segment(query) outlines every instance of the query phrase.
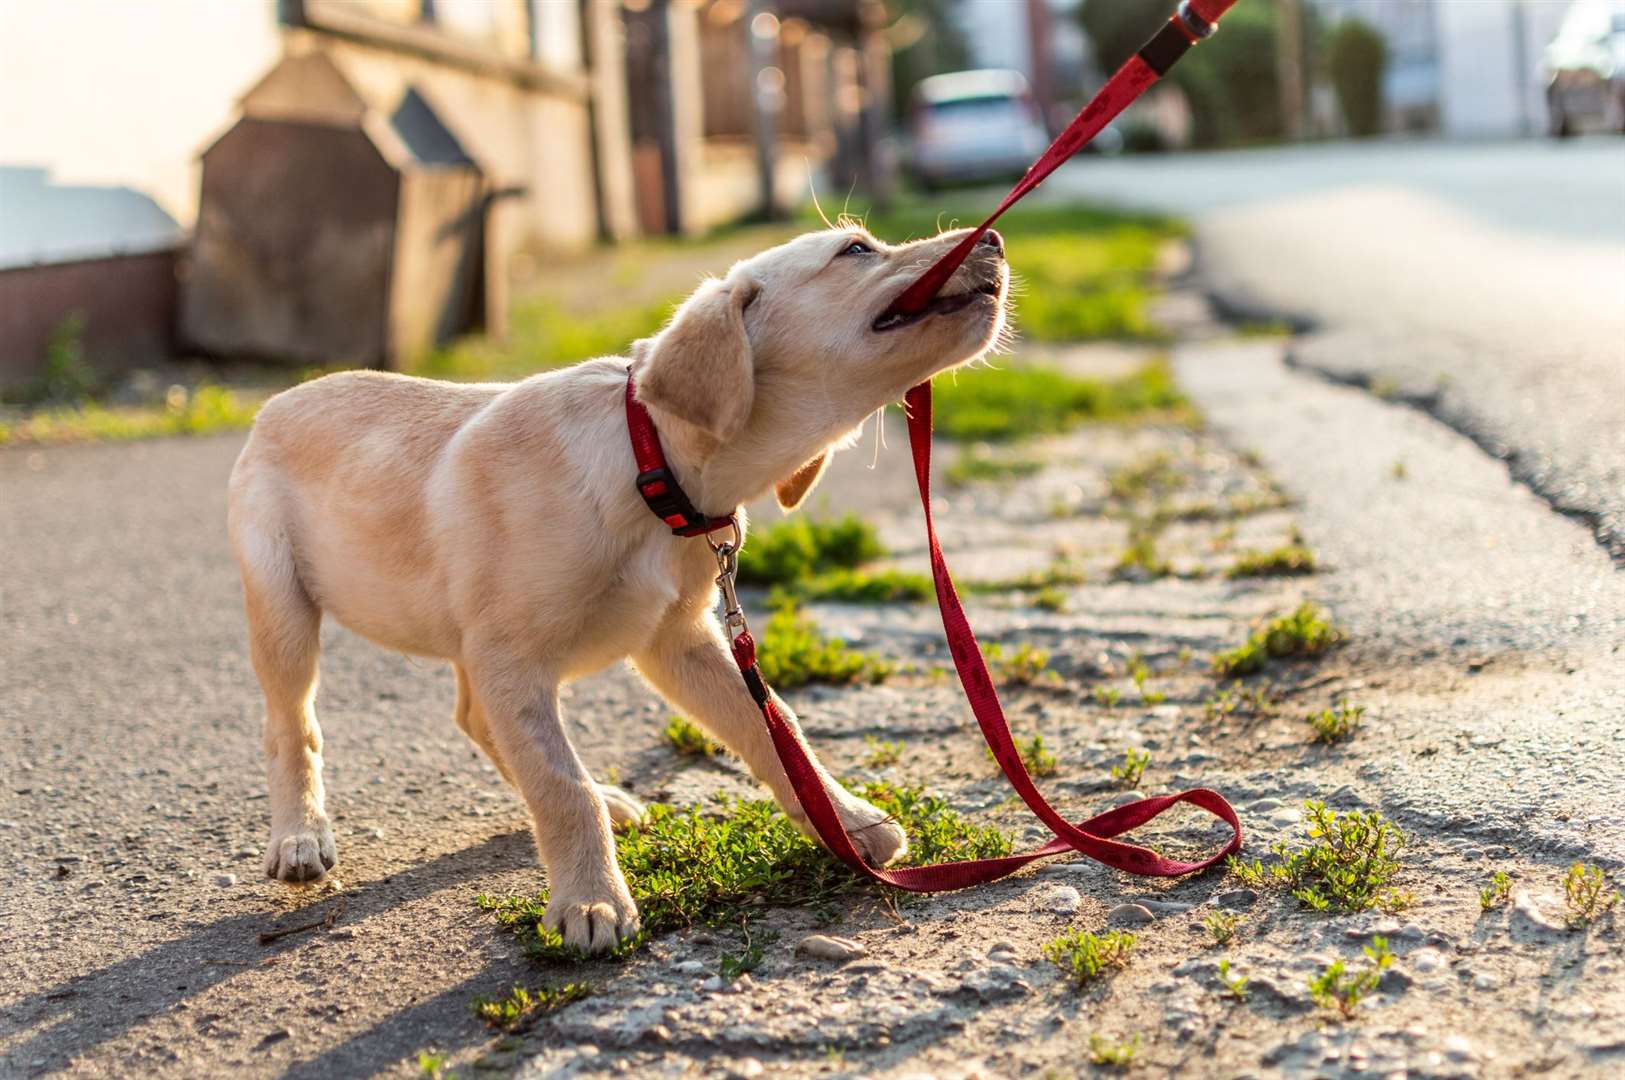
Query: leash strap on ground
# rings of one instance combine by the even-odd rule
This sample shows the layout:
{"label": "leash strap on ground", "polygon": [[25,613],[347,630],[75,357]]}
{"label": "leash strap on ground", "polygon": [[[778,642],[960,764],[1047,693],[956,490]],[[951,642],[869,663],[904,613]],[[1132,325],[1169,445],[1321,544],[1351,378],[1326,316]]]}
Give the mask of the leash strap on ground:
{"label": "leash strap on ground", "polygon": [[[906,399],[911,447],[928,540],[934,581],[946,636],[960,681],[994,758],[1031,811],[1055,833],[1055,839],[1035,850],[1008,856],[888,870],[869,866],[847,833],[803,741],[779,711],[757,668],[754,639],[741,623],[733,638],[734,657],[760,709],[793,789],[824,846],[858,872],[893,887],[922,893],[958,889],[1003,878],[1037,859],[1076,851],[1116,869],[1147,876],[1175,877],[1210,867],[1242,847],[1242,829],[1235,811],[1219,793],[1203,788],[1137,800],[1078,823],[1069,822],[1038,792],[1014,742],[980,648],[957,595],[934,526],[930,497],[930,465],[932,438],[932,392],[930,382],[912,388]],[[1174,17],[1106,83],[985,221],[921,276],[892,304],[891,312],[910,315],[923,309],[997,218],[1091,140],[1105,125],[1162,76],[1186,50],[1216,29],[1217,21],[1237,0],[1186,0]],[[1231,839],[1216,853],[1195,863],[1172,859],[1140,846],[1113,839],[1184,802],[1205,810],[1232,828]]]}

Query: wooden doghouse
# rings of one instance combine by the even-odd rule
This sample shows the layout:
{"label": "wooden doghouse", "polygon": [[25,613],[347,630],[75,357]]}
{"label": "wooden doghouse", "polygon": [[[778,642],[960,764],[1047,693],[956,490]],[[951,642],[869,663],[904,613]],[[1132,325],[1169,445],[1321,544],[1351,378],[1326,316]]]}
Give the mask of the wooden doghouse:
{"label": "wooden doghouse", "polygon": [[282,59],[240,102],[241,117],[204,151],[201,196],[191,261],[182,294],[181,333],[188,343],[215,355],[256,357],[305,364],[392,367],[479,323],[483,296],[483,227],[488,188],[481,170],[418,90],[409,89],[386,109],[374,108],[324,53]]}

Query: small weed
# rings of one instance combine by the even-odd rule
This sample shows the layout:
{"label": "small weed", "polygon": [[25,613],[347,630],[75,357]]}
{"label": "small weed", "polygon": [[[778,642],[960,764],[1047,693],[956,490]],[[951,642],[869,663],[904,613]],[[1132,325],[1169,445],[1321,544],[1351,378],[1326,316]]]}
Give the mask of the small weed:
{"label": "small weed", "polygon": [[427,1080],[456,1080],[456,1074],[446,1069],[447,1060],[443,1054],[436,1052],[420,1051],[417,1056],[418,1073]]}
{"label": "small weed", "polygon": [[1119,556],[1113,570],[1114,576],[1127,579],[1144,580],[1166,577],[1172,572],[1171,565],[1158,553],[1157,540],[1161,530],[1160,525],[1154,522],[1137,519],[1130,524],[1128,543]]}
{"label": "small weed", "polygon": [[[1388,887],[1400,868],[1396,856],[1407,841],[1403,833],[1375,812],[1353,811],[1340,815],[1319,802],[1307,801],[1306,835],[1313,842],[1304,847],[1290,848],[1283,841],[1272,849],[1278,861],[1268,870],[1268,882],[1288,889],[1305,907],[1322,912],[1333,910],[1352,913],[1377,908],[1391,913],[1413,905],[1415,897]],[[1264,871],[1256,861],[1249,870],[1237,873],[1247,884],[1256,884]]]}
{"label": "small weed", "polygon": [[1064,611],[1068,601],[1067,594],[1059,588],[1052,586],[1046,586],[1035,593],[1032,598],[1033,605],[1042,610],[1057,613]]}
{"label": "small weed", "polygon": [[665,736],[675,751],[681,755],[690,756],[716,757],[724,752],[724,747],[709,738],[703,730],[685,717],[673,715],[664,731]]}
{"label": "small weed", "polygon": [[1237,715],[1255,718],[1267,718],[1276,714],[1280,702],[1272,686],[1266,684],[1258,687],[1237,687],[1221,689],[1205,703],[1204,712],[1207,719],[1211,721]]}
{"label": "small weed", "polygon": [[1309,979],[1309,990],[1314,1001],[1324,1008],[1335,1009],[1345,1021],[1354,1016],[1363,998],[1378,987],[1383,973],[1393,962],[1394,957],[1385,938],[1378,936],[1363,951],[1371,962],[1369,966],[1357,973],[1348,972],[1342,960],[1333,961],[1320,975]]}
{"label": "small weed", "polygon": [[1109,709],[1115,708],[1121,702],[1121,692],[1117,687],[1102,683],[1097,683],[1092,688],[1091,693],[1096,702],[1102,706]]}
{"label": "small weed", "polygon": [[1390,474],[1393,479],[1397,481],[1404,481],[1407,477],[1407,468],[1405,464],[1402,460],[1396,460],[1392,465],[1390,469]]}
{"label": "small weed", "polygon": [[1223,678],[1239,678],[1263,670],[1271,660],[1319,656],[1344,643],[1347,637],[1342,629],[1329,621],[1315,603],[1306,601],[1291,613],[1273,619],[1262,629],[1252,634],[1241,647],[1214,655],[1212,666],[1214,673]]}
{"label": "small weed", "polygon": [[1316,558],[1311,550],[1300,544],[1287,544],[1268,551],[1251,550],[1241,553],[1226,572],[1226,576],[1232,579],[1255,577],[1273,577],[1307,575],[1316,571]]}
{"label": "small weed", "polygon": [[1505,871],[1496,871],[1492,876],[1489,885],[1479,890],[1480,909],[1486,912],[1509,901],[1511,893],[1512,879]]}
{"label": "small weed", "polygon": [[1091,1033],[1089,1041],[1090,1060],[1095,1065],[1107,1068],[1122,1069],[1130,1068],[1142,1041],[1141,1035],[1135,1034],[1129,1040],[1119,1041],[1109,1039],[1097,1033]]}
{"label": "small weed", "polygon": [[1082,585],[1086,580],[1083,571],[1064,559],[1055,562],[1042,570],[1007,579],[972,579],[955,584],[965,594],[996,594],[1027,590],[1041,590],[1049,588]]}
{"label": "small weed", "polygon": [[743,974],[756,970],[763,960],[766,946],[777,940],[779,934],[775,931],[759,932],[753,939],[747,923],[742,923],[742,930],[745,940],[745,950],[740,954],[723,953],[720,957],[718,974],[723,981],[731,982]]}
{"label": "small weed", "polygon": [[786,604],[772,614],[758,643],[757,657],[763,678],[772,686],[782,690],[817,682],[840,684],[881,681],[894,671],[894,664],[873,654],[850,649],[840,638],[826,638],[812,619],[793,604]]}
{"label": "small weed", "polygon": [[1216,911],[1208,915],[1204,923],[1204,927],[1215,945],[1225,945],[1234,939],[1242,919],[1240,913]]}
{"label": "small weed", "polygon": [[995,455],[991,447],[985,443],[978,443],[961,452],[956,460],[946,471],[946,479],[950,485],[960,487],[979,482],[988,482],[1019,478],[1034,474],[1043,468],[1043,462],[1032,458],[1000,456]]}
{"label": "small weed", "polygon": [[886,550],[873,526],[854,515],[847,515],[836,521],[818,521],[805,517],[796,517],[750,533],[739,561],[739,582],[752,585],[794,585],[809,581],[818,575],[836,570],[851,570],[886,555]]}
{"label": "small weed", "polygon": [[824,601],[865,604],[909,603],[923,601],[935,595],[931,579],[922,574],[893,570],[868,571],[837,568],[791,584],[774,586],[769,598],[770,605],[777,607],[800,601]]}
{"label": "small weed", "polygon": [[1354,706],[1346,699],[1334,708],[1310,714],[1305,719],[1312,727],[1315,740],[1330,745],[1343,741],[1351,736],[1359,726],[1365,709],[1361,706]]}
{"label": "small weed", "polygon": [[542,987],[532,991],[516,985],[505,998],[476,997],[472,1005],[475,1015],[491,1027],[506,1031],[514,1031],[531,1025],[539,1017],[590,995],[593,988],[581,983],[567,983],[557,987]]}
{"label": "small weed", "polygon": [[1147,682],[1152,671],[1141,654],[1136,653],[1130,662],[1129,673],[1143,702],[1147,705],[1154,705],[1162,703],[1167,698],[1164,693],[1147,690]]}
{"label": "small weed", "polygon": [[[1055,754],[1046,747],[1042,735],[1035,733],[1030,740],[1013,739],[1023,765],[1032,776],[1041,778],[1053,775],[1058,771],[1058,760]],[[983,751],[989,760],[995,760],[990,746]]]}
{"label": "small weed", "polygon": [[1259,859],[1248,861],[1243,860],[1233,854],[1226,858],[1226,867],[1229,873],[1241,884],[1247,887],[1256,889],[1266,887],[1270,882],[1269,873]]}
{"label": "small weed", "polygon": [[1132,790],[1138,787],[1151,760],[1150,754],[1144,750],[1132,747],[1125,750],[1123,764],[1111,767],[1110,774],[1117,786],[1126,790]]}
{"label": "small weed", "polygon": [[867,767],[875,769],[882,768],[898,763],[901,759],[905,747],[900,741],[883,741],[872,735],[867,735],[864,742],[870,751],[863,762]]}
{"label": "small weed", "polygon": [[1165,452],[1156,452],[1111,472],[1108,476],[1109,492],[1112,498],[1122,501],[1153,499],[1180,489],[1189,483],[1188,477],[1178,469],[1172,456]]}
{"label": "small weed", "polygon": [[1238,1000],[1244,1000],[1251,993],[1247,986],[1249,980],[1246,976],[1232,975],[1230,971],[1231,965],[1228,957],[1218,961],[1217,972],[1219,980],[1225,989],[1225,996]]}
{"label": "small weed", "polygon": [[1046,944],[1043,948],[1043,956],[1055,964],[1081,987],[1097,978],[1108,969],[1120,969],[1125,966],[1136,941],[1135,935],[1125,931],[1112,931],[1097,935],[1085,931],[1075,930]]}
{"label": "small weed", "polygon": [[1044,681],[1058,681],[1058,676],[1047,670],[1049,653],[1045,650],[1035,648],[1029,643],[1024,643],[1009,651],[997,642],[984,646],[984,656],[993,677],[1000,682],[1028,686]]}
{"label": "small weed", "polygon": [[1575,862],[1568,870],[1564,879],[1564,887],[1568,924],[1574,928],[1585,927],[1610,910],[1621,898],[1618,890],[1608,890],[1605,875],[1599,867]]}

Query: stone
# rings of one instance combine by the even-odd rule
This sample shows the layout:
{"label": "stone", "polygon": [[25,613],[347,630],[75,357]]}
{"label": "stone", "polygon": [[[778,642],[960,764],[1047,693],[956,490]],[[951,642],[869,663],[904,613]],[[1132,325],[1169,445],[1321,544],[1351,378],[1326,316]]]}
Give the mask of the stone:
{"label": "stone", "polygon": [[1567,928],[1560,920],[1549,912],[1557,907],[1556,898],[1548,895],[1537,896],[1521,889],[1514,892],[1510,928],[1538,934],[1542,933],[1565,932]]}
{"label": "stone", "polygon": [[1217,895],[1216,901],[1219,906],[1230,910],[1244,910],[1252,906],[1258,898],[1258,894],[1254,890],[1243,888],[1228,890]]}
{"label": "stone", "polygon": [[1472,1061],[1478,1056],[1469,1040],[1464,1035],[1454,1034],[1445,1039],[1443,1046],[1445,1055],[1453,1061],[1462,1062]]}
{"label": "stone", "polygon": [[673,965],[673,971],[678,974],[686,976],[697,976],[705,973],[706,969],[704,964],[696,960],[684,960]]}
{"label": "stone", "polygon": [[1195,905],[1188,903],[1165,901],[1149,898],[1137,898],[1135,903],[1151,912],[1157,918],[1186,913],[1192,909]]}
{"label": "stone", "polygon": [[797,953],[814,959],[843,963],[868,955],[866,947],[856,940],[831,935],[811,934],[801,939],[796,948]]}
{"label": "stone", "polygon": [[1118,926],[1141,926],[1151,923],[1155,918],[1152,912],[1142,905],[1133,903],[1124,903],[1113,907],[1108,914],[1107,921],[1109,925]]}
{"label": "stone", "polygon": [[752,1057],[743,1057],[727,1063],[724,1067],[729,1076],[745,1078],[745,1080],[760,1076],[765,1072],[765,1067],[760,1060]]}
{"label": "stone", "polygon": [[217,874],[214,879],[214,885],[224,888],[236,885],[238,880],[236,875],[230,872]]}
{"label": "stone", "polygon": [[1082,906],[1082,895],[1076,887],[1062,885],[1054,887],[1044,897],[1042,902],[1044,907],[1060,915],[1074,915]]}

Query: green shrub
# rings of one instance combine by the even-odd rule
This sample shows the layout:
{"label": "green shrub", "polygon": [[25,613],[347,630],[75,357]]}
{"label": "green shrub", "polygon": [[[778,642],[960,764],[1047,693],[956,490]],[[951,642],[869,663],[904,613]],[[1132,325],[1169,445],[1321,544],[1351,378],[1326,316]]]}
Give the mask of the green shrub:
{"label": "green shrub", "polygon": [[1325,46],[1327,69],[1336,92],[1350,134],[1357,137],[1375,135],[1381,130],[1383,109],[1383,77],[1387,62],[1387,47],[1383,34],[1357,18],[1345,18],[1330,32]]}
{"label": "green shrub", "polygon": [[739,560],[739,581],[745,585],[791,585],[808,581],[818,574],[836,570],[851,570],[886,555],[886,550],[873,526],[853,514],[834,521],[817,521],[804,516],[794,517],[765,528],[751,530]]}
{"label": "green shrub", "polygon": [[762,676],[770,686],[783,690],[815,682],[842,684],[881,681],[895,669],[893,664],[873,654],[850,649],[840,638],[826,638],[811,618],[794,605],[778,608],[770,617],[758,641],[757,658]]}
{"label": "green shrub", "polygon": [[713,740],[698,726],[684,717],[673,715],[664,731],[667,740],[679,755],[713,757],[724,753],[724,748]]}
{"label": "green shrub", "polygon": [[1319,656],[1344,643],[1347,637],[1343,630],[1328,620],[1316,604],[1306,601],[1291,613],[1272,620],[1261,630],[1252,634],[1241,647],[1214,655],[1212,666],[1214,673],[1222,678],[1237,678],[1262,671],[1271,660]]}
{"label": "green shrub", "polygon": [[1135,935],[1125,931],[1111,931],[1098,935],[1085,931],[1075,930],[1046,944],[1043,948],[1043,955],[1071,978],[1077,986],[1081,987],[1096,979],[1109,969],[1120,969],[1126,965],[1136,941]]}

